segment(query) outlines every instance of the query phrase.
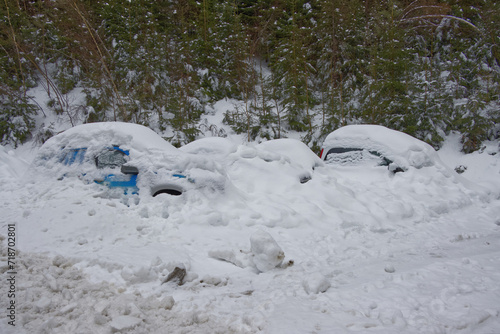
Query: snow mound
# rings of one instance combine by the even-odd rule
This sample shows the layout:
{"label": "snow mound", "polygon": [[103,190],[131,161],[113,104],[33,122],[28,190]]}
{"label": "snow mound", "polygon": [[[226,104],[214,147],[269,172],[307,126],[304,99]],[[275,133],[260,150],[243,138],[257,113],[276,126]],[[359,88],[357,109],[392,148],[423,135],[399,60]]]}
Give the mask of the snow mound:
{"label": "snow mound", "polygon": [[305,291],[309,294],[317,294],[326,292],[331,286],[331,284],[329,280],[323,275],[319,272],[315,272],[310,274],[303,280],[303,286]]}
{"label": "snow mound", "polygon": [[438,152],[439,156],[458,172],[462,172],[462,177],[475,183],[490,189],[494,192],[500,193],[500,146],[498,141],[489,141],[483,142],[483,146],[481,150],[467,154],[460,152],[462,147],[461,139],[461,135],[457,133],[451,133],[445,140],[442,147]]}

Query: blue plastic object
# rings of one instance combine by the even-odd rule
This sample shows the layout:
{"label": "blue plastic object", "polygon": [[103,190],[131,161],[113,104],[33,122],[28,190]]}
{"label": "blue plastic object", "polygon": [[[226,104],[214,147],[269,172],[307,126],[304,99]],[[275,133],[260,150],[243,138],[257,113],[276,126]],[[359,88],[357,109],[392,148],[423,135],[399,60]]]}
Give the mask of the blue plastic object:
{"label": "blue plastic object", "polygon": [[128,154],[130,154],[128,150],[121,149],[121,148],[117,146],[113,146],[113,149],[121,152],[128,156],[130,155]]}
{"label": "blue plastic object", "polygon": [[[108,186],[110,188],[129,188],[132,190],[132,194],[136,194],[138,192],[137,181],[137,174],[130,174],[130,176],[127,180],[125,175],[120,175],[110,174],[106,175],[103,181],[95,181],[96,183]],[[127,189],[125,189],[125,194],[127,193]]]}
{"label": "blue plastic object", "polygon": [[76,162],[75,161],[79,164],[82,164],[84,159],[85,154],[87,149],[85,148],[78,148],[74,149],[70,149],[65,155],[63,155],[61,162],[65,165],[71,165]]}

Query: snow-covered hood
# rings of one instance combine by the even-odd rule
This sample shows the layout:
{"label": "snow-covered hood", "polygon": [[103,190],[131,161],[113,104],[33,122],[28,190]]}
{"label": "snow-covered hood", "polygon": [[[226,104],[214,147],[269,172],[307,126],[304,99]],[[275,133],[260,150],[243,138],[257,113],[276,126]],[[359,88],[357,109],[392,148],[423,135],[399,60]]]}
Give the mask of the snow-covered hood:
{"label": "snow-covered hood", "polygon": [[319,157],[315,154],[311,150],[307,145],[300,141],[295,139],[283,138],[285,139],[277,139],[264,142],[258,145],[259,148],[279,155],[283,157],[291,163],[296,164],[305,170],[310,170],[322,165],[324,164]]}

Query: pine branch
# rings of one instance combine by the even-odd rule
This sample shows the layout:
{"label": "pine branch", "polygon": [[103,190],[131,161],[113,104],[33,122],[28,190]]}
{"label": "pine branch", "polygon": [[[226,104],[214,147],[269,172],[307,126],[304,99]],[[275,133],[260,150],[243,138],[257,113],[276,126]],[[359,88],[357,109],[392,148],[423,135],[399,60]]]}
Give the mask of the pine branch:
{"label": "pine branch", "polygon": [[24,73],[22,67],[21,56],[19,48],[19,45],[16,39],[16,34],[13,27],[10,16],[10,12],[9,7],[7,3],[7,0],[4,0],[6,6],[7,12],[7,17],[11,31],[11,36],[15,46],[16,52],[17,58],[18,56],[19,69],[23,84],[25,97],[26,96],[26,92],[27,90]]}
{"label": "pine branch", "polygon": [[[81,11],[75,1],[72,2],[73,7],[83,21],[89,33],[90,34],[98,52],[101,61],[108,76],[108,78],[111,83],[119,105],[123,117],[126,121],[127,117],[125,106],[122,100],[115,82],[113,78],[112,74],[107,64],[104,56],[97,40],[98,39],[103,43],[99,36],[96,37],[90,24]],[[103,48],[107,51],[105,47]]]}

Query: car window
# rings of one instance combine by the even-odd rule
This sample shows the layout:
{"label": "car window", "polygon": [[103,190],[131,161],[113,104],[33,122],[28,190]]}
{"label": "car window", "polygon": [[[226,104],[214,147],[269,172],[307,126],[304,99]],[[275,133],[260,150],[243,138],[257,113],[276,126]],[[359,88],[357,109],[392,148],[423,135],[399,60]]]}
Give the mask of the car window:
{"label": "car window", "polygon": [[83,163],[86,151],[86,148],[77,148],[75,149],[63,149],[62,153],[59,158],[59,162],[60,162],[65,165],[71,165],[75,163],[79,164]]}
{"label": "car window", "polygon": [[95,161],[97,168],[115,168],[121,166],[127,162],[126,157],[126,153],[121,150],[111,149],[102,152],[95,157]]}
{"label": "car window", "polygon": [[330,149],[327,153],[325,157],[325,162],[330,163],[342,165],[352,165],[375,166],[386,166],[390,164],[390,160],[382,156],[383,155],[376,151],[370,151],[365,149],[359,148],[353,148],[335,147]]}

